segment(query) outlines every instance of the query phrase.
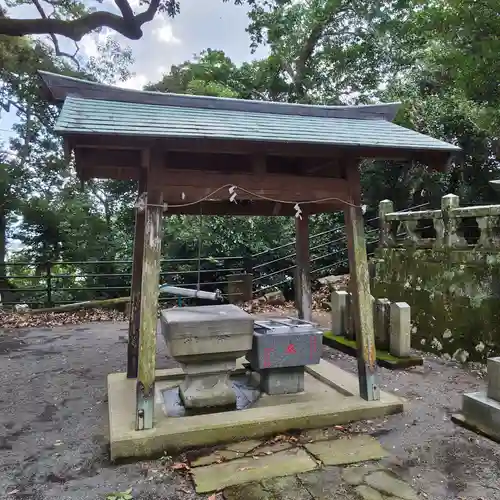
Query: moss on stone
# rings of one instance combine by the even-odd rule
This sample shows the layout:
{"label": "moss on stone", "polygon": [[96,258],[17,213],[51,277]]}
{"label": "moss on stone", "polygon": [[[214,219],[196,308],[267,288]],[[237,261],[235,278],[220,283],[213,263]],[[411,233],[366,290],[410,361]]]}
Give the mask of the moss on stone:
{"label": "moss on stone", "polygon": [[[377,297],[386,297],[392,301],[406,301],[412,308],[413,346],[442,354],[462,353],[462,360],[482,360],[500,350],[500,254],[476,250],[387,248],[382,248],[377,251],[375,263],[375,276],[373,282],[373,295]],[[482,343],[487,347],[482,350],[476,349]]]}

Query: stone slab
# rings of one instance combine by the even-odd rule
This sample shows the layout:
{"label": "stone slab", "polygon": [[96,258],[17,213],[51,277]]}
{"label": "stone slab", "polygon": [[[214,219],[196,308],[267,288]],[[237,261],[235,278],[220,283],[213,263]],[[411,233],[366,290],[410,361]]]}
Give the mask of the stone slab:
{"label": "stone slab", "polygon": [[264,490],[263,486],[259,483],[253,483],[233,486],[229,487],[224,490],[224,496],[225,500],[273,500],[272,495],[268,491]]}
{"label": "stone slab", "polygon": [[372,488],[387,495],[396,497],[403,500],[418,500],[418,495],[408,484],[386,471],[377,471],[370,474],[365,477],[365,483]]}
{"label": "stone slab", "polygon": [[267,455],[283,451],[292,448],[292,444],[286,441],[277,442],[260,447],[252,451],[252,454],[257,455]]}
{"label": "stone slab", "polygon": [[355,488],[355,491],[361,500],[385,500],[384,496],[378,491],[366,485],[360,485]]}
{"label": "stone slab", "polygon": [[341,478],[341,468],[337,467],[328,467],[323,469],[301,474],[298,476],[300,481],[309,492],[314,500],[353,500],[352,487],[345,485]]}
{"label": "stone slab", "polygon": [[485,437],[490,439],[500,444],[500,439],[490,434],[490,430],[482,428],[476,424],[467,420],[462,413],[455,413],[457,414],[452,414],[451,419],[454,423],[466,429]]}
{"label": "stone slab", "polygon": [[462,413],[466,421],[469,425],[477,428],[486,435],[497,441],[500,441],[500,402],[487,397],[486,392],[476,392],[463,395]]}
{"label": "stone slab", "polygon": [[380,469],[382,466],[375,464],[371,463],[367,463],[359,466],[345,468],[342,473],[342,479],[348,484],[353,486],[357,486],[362,484],[366,475],[370,473]]}
{"label": "stone slab", "polygon": [[194,468],[192,474],[195,487],[197,493],[207,493],[221,490],[230,486],[276,477],[291,475],[316,469],[317,464],[304,450],[297,448],[259,458],[257,461],[254,457],[247,457],[224,463]]}
{"label": "stone slab", "polygon": [[206,466],[214,463],[218,463],[242,457],[244,454],[230,450],[226,450],[217,450],[207,455],[197,457],[196,459],[190,461],[190,466],[193,467]]}
{"label": "stone slab", "polygon": [[224,448],[227,450],[234,451],[238,453],[245,454],[255,449],[261,445],[263,441],[255,440],[247,440],[229,444]]}
{"label": "stone slab", "polygon": [[166,452],[176,452],[191,448],[209,446],[240,441],[244,439],[256,439],[296,429],[308,429],[328,427],[364,419],[373,419],[403,411],[403,399],[382,391],[380,401],[365,401],[359,397],[359,386],[357,377],[323,360],[319,364],[305,369],[314,368],[319,369],[306,377],[305,393],[295,395],[265,396],[266,405],[259,407],[254,407],[241,411],[230,411],[184,417],[166,417],[164,413],[162,392],[167,387],[171,387],[179,373],[178,369],[161,371],[162,380],[157,379],[155,391],[155,414],[154,429],[135,432],[135,379],[127,379],[126,373],[108,374],[108,404],[111,460],[134,457],[138,458],[153,457]]}
{"label": "stone slab", "polygon": [[288,476],[284,477],[279,477],[263,480],[261,483],[265,490],[269,492],[272,500],[311,500],[311,496],[305,487],[301,484],[296,476]]}
{"label": "stone slab", "polygon": [[305,448],[325,465],[343,465],[384,458],[388,455],[375,438],[365,435],[358,435],[349,439],[347,438],[305,444]]}
{"label": "stone slab", "polygon": [[302,443],[307,443],[315,441],[323,441],[342,437],[343,435],[342,431],[332,428],[323,428],[321,429],[312,429],[304,431],[300,434],[299,441]]}
{"label": "stone slab", "polygon": [[488,397],[497,401],[500,401],[500,357],[496,357],[487,359],[487,380],[488,378],[487,395]]}

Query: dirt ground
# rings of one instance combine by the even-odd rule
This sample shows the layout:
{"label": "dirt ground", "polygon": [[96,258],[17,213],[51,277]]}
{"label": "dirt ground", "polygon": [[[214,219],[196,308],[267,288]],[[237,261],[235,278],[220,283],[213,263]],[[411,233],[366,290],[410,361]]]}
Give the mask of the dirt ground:
{"label": "dirt ground", "polygon": [[[108,322],[65,327],[31,329],[0,334],[0,378],[3,389],[0,393],[0,499],[67,500],[105,499],[107,494],[133,488],[134,499],[171,500],[197,498],[188,479],[177,472],[165,469],[155,461],[114,466],[108,462],[107,427],[106,376],[111,371],[125,371],[126,345],[119,338],[126,334],[127,324]],[[424,492],[423,497],[434,500],[483,499],[500,499],[500,446],[455,425],[450,421],[450,415],[461,407],[461,394],[483,388],[485,383],[480,374],[465,370],[453,362],[427,357],[424,366],[404,372],[380,371],[382,388],[396,392],[410,401],[405,414],[393,416],[385,420],[353,425],[370,431],[392,455],[391,464],[395,471],[418,490]],[[355,370],[355,360],[325,348],[325,357],[348,370]],[[158,337],[158,368],[166,368],[175,365],[162,354],[165,349],[163,340]]]}

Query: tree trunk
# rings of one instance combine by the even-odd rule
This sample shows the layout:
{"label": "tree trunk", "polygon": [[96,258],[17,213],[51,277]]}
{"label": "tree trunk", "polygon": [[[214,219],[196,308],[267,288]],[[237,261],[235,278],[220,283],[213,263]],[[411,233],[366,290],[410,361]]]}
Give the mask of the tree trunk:
{"label": "tree trunk", "polygon": [[5,264],[6,260],[7,242],[7,235],[6,237],[7,229],[7,215],[4,209],[0,209],[0,288],[2,289],[7,288],[6,266]]}

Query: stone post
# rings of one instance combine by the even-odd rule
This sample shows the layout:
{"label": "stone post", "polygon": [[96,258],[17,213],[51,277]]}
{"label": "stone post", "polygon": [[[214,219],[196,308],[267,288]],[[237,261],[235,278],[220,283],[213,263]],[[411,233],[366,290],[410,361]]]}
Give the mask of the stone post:
{"label": "stone post", "polygon": [[353,301],[352,294],[348,293],[346,305],[345,328],[345,335],[348,339],[352,340],[356,340],[356,335],[355,324],[353,314]]}
{"label": "stone post", "polygon": [[442,197],[441,202],[441,208],[444,234],[443,235],[443,246],[450,249],[460,243],[460,239],[457,233],[457,219],[453,217],[452,210],[459,207],[459,197],[453,194],[449,194]]}
{"label": "stone post", "polygon": [[380,231],[379,236],[379,247],[388,247],[392,246],[395,242],[394,237],[391,231],[391,222],[386,220],[386,214],[394,212],[393,202],[389,200],[382,200],[379,204],[379,227]]}
{"label": "stone post", "polygon": [[390,305],[390,353],[397,357],[406,357],[410,355],[411,343],[411,308],[406,302],[397,302]]}
{"label": "stone post", "polygon": [[249,273],[241,273],[239,274],[233,274],[227,276],[228,282],[228,299],[230,303],[234,304],[238,304],[246,302],[252,300],[252,293],[253,275]]}
{"label": "stone post", "polygon": [[349,296],[346,291],[342,291],[332,290],[331,297],[331,331],[334,336],[342,335],[346,335],[348,317],[347,315],[348,311],[347,311]]}
{"label": "stone post", "polygon": [[488,380],[487,393],[487,397],[495,400],[496,401],[500,402],[500,357],[496,357],[494,358],[489,358],[487,361],[487,376]]}
{"label": "stone post", "polygon": [[389,350],[390,342],[389,331],[390,333],[390,301],[386,298],[381,298],[374,301],[374,325],[375,343],[377,348],[383,350]]}

